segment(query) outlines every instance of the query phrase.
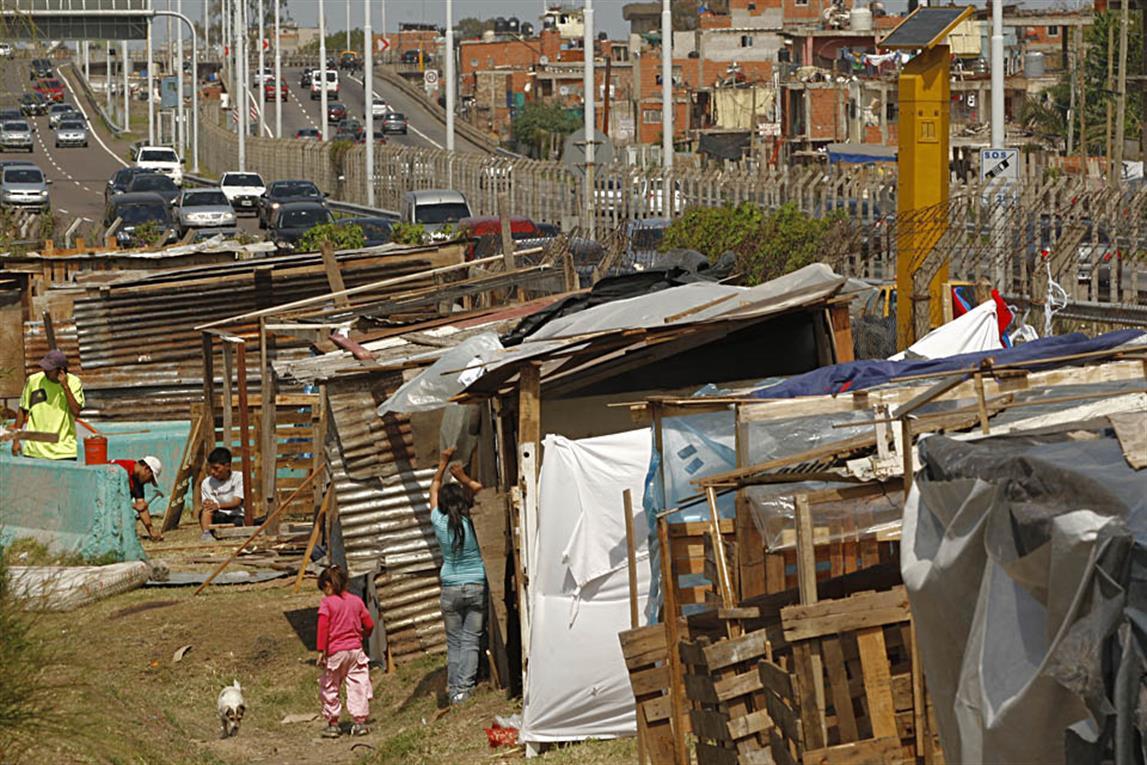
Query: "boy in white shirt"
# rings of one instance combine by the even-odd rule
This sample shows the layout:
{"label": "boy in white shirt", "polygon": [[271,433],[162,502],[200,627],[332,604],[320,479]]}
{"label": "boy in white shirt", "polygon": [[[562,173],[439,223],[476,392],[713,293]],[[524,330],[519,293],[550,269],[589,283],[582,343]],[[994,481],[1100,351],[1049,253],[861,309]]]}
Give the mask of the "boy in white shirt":
{"label": "boy in white shirt", "polygon": [[210,451],[207,461],[208,476],[201,483],[202,512],[200,516],[201,540],[213,542],[213,538],[208,525],[229,523],[241,527],[244,523],[244,490],[242,473],[231,469],[232,451],[222,446]]}

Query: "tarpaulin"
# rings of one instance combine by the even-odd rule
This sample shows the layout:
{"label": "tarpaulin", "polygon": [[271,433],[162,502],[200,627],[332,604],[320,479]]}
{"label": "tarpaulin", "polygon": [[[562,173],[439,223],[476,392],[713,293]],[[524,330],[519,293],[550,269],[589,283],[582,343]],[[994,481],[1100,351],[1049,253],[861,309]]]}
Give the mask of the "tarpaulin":
{"label": "tarpaulin", "polygon": [[652,451],[650,430],[645,429],[577,441],[551,435],[545,439],[540,481],[537,531],[530,545],[530,620],[529,665],[523,702],[523,724],[520,740],[527,742],[554,742],[633,735],[636,730],[635,703],[617,633],[630,628],[627,552],[622,496],[625,489],[631,490],[636,511],[635,519],[639,609],[644,610],[650,584],[647,542],[640,531],[648,525],[641,509],[643,484]]}
{"label": "tarpaulin", "polygon": [[[756,398],[786,398],[811,395],[833,395],[847,391],[866,389],[905,377],[966,369],[991,355],[997,366],[1011,363],[1035,361],[1063,356],[1111,349],[1140,338],[1144,333],[1140,330],[1127,329],[1112,332],[1093,338],[1077,333],[1039,339],[1010,349],[971,353],[937,359],[896,361],[864,360],[844,363],[820,368],[754,391],[751,395]],[[1037,364],[1028,369],[1039,369]]]}
{"label": "tarpaulin", "polygon": [[1058,427],[1058,431],[964,442],[941,436],[926,437],[918,444],[921,466],[904,509],[901,567],[919,637],[919,646],[947,761],[1057,765],[1110,762],[1120,765],[1143,762],[1147,640],[1147,472],[1131,469],[1111,428],[1101,420]]}
{"label": "tarpaulin", "polygon": [[408,413],[438,409],[447,406],[451,398],[459,393],[483,374],[482,364],[495,357],[503,347],[494,333],[482,333],[469,338],[447,351],[421,374],[403,384],[398,390],[377,408],[377,414],[381,417],[392,411]]}
{"label": "tarpaulin", "polygon": [[991,351],[1003,348],[1000,338],[997,316],[997,303],[993,300],[988,300],[949,322],[936,328],[905,350],[890,357],[894,361],[905,359],[933,359],[983,351]]}

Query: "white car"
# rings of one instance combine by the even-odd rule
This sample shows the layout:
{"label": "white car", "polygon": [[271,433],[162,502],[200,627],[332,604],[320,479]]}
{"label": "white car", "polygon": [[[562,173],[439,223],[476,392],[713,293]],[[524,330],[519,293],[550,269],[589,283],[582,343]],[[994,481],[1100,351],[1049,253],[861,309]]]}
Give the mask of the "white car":
{"label": "white car", "polygon": [[220,179],[220,188],[232,206],[236,215],[245,212],[257,215],[259,200],[265,193],[266,189],[264,181],[257,173],[245,172],[225,172]]}
{"label": "white car", "polygon": [[[326,74],[326,89],[329,99],[338,100],[339,90],[339,74],[337,70],[333,69],[327,69]],[[310,96],[311,100],[320,100],[323,88],[320,76],[320,70],[315,70],[312,74],[312,78],[310,88]]]}
{"label": "white car", "polygon": [[12,47],[9,43],[5,42],[0,42],[0,57],[10,57],[13,55],[13,51]]}
{"label": "white car", "polygon": [[371,105],[372,117],[376,118],[380,118],[392,110],[386,101],[378,97],[373,97]]}
{"label": "white car", "polygon": [[135,158],[135,166],[155,171],[169,177],[178,186],[182,186],[183,180],[183,162],[174,150],[168,147],[148,146],[141,146],[138,151]]}
{"label": "white car", "polygon": [[272,69],[266,67],[260,72],[256,71],[253,75],[253,81],[255,86],[260,86],[269,80],[274,80],[274,74]]}

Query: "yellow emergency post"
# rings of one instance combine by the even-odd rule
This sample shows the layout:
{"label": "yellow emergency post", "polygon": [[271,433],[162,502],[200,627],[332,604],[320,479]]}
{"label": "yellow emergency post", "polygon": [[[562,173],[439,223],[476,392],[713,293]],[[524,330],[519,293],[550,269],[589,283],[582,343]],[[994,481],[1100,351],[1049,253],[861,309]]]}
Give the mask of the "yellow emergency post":
{"label": "yellow emergency post", "polygon": [[[920,7],[897,26],[878,45],[883,49],[919,51],[902,69],[899,79],[899,121],[897,222],[897,346],[902,350],[915,342],[914,304],[925,297],[914,294],[913,276],[945,232],[947,216],[943,209],[949,200],[950,51],[945,39],[955,27],[973,14],[975,8],[969,7]],[[942,321],[942,284],[948,280],[947,259],[929,283],[930,311],[933,326]]]}

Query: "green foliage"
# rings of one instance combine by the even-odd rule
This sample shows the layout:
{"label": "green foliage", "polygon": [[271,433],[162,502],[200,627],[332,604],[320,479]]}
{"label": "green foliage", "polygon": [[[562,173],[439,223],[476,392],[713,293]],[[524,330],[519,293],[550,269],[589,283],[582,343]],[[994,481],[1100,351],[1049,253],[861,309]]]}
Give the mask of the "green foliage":
{"label": "green foliage", "polygon": [[393,242],[406,245],[416,245],[424,243],[426,236],[425,228],[422,224],[403,222],[393,223],[391,230],[391,237]]}
{"label": "green foliage", "polygon": [[813,218],[789,204],[767,212],[747,202],[734,206],[730,205],[708,208],[690,208],[667,229],[661,245],[662,251],[678,248],[695,249],[715,263],[725,252],[732,252],[736,258],[736,267],[746,284],[753,285],[770,280],[820,260],[826,260],[834,248],[848,241],[846,216],[840,211],[823,218]]}
{"label": "green foliage", "polygon": [[334,223],[317,225],[306,232],[300,240],[298,250],[302,252],[312,252],[320,250],[323,244],[330,243],[336,251],[341,250],[359,249],[365,246],[365,238],[362,228],[357,225],[343,225]]}
{"label": "green foliage", "polygon": [[148,221],[137,225],[132,233],[132,237],[137,246],[148,247],[156,247],[163,243],[166,237],[166,233],[163,225],[156,221]]}
{"label": "green foliage", "polygon": [[552,135],[564,136],[574,132],[581,126],[581,120],[576,114],[563,108],[559,104],[553,103],[530,101],[515,116],[511,124],[512,139],[515,143],[529,148],[535,156],[540,156],[544,142]]}
{"label": "green foliage", "polygon": [[455,25],[457,39],[467,39],[480,38],[485,31],[494,30],[494,24],[493,19],[487,19],[483,20],[475,17],[467,17],[458,21]]}

